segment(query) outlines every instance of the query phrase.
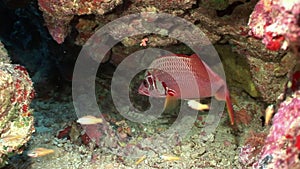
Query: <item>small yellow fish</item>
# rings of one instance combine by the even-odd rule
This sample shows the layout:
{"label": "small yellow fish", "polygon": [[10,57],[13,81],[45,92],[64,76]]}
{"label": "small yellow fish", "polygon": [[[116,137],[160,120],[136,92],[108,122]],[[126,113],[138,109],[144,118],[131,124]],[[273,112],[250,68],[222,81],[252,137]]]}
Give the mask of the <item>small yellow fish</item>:
{"label": "small yellow fish", "polygon": [[77,122],[78,123],[85,125],[89,125],[101,123],[104,121],[100,118],[99,118],[89,115],[85,116],[84,116],[78,119]]}
{"label": "small yellow fish", "polygon": [[31,151],[31,152],[27,154],[28,156],[33,158],[40,157],[50,154],[54,153],[54,150],[52,149],[41,148],[37,148]]}
{"label": "small yellow fish", "polygon": [[270,122],[272,118],[275,111],[274,109],[274,105],[270,105],[266,108],[265,113],[265,125],[269,125]]}
{"label": "small yellow fish", "polygon": [[188,106],[192,108],[193,109],[201,111],[205,110],[209,110],[209,105],[205,104],[203,104],[195,100],[189,100],[188,102]]}
{"label": "small yellow fish", "polygon": [[160,158],[161,159],[167,161],[176,161],[181,159],[181,158],[177,156],[167,155],[163,155],[159,156]]}
{"label": "small yellow fish", "polygon": [[0,141],[6,142],[10,142],[18,140],[22,138],[22,136],[18,135],[8,135],[2,138],[0,138]]}
{"label": "small yellow fish", "polygon": [[146,159],[146,155],[143,155],[142,157],[138,159],[135,163],[135,165],[139,165],[140,163]]}

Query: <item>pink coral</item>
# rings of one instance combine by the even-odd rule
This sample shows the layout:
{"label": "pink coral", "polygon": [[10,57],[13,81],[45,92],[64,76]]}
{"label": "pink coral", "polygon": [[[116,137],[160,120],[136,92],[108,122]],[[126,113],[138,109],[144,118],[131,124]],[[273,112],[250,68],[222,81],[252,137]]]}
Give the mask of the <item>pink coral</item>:
{"label": "pink coral", "polygon": [[286,100],[285,102],[281,103],[280,107],[278,111],[275,115],[273,119],[273,125],[267,138],[264,146],[261,153],[260,160],[253,166],[256,168],[260,168],[264,167],[271,168],[291,168],[291,167],[299,164],[299,159],[298,157],[300,153],[300,149],[298,148],[300,132],[300,100],[299,93],[296,92],[293,97]]}
{"label": "pink coral", "polygon": [[245,145],[240,148],[239,159],[238,159],[240,163],[244,165],[244,166],[248,166],[254,163],[255,161],[255,157],[253,157],[253,152],[255,151],[255,147],[253,147],[248,144],[246,145]]}
{"label": "pink coral", "polygon": [[276,51],[280,49],[286,49],[288,45],[295,44],[300,44],[300,26],[299,28],[300,0],[290,0],[286,1],[282,0],[260,0],[255,7],[253,12],[250,17],[248,25],[251,29],[249,34],[257,38],[262,38],[264,43],[268,49]]}

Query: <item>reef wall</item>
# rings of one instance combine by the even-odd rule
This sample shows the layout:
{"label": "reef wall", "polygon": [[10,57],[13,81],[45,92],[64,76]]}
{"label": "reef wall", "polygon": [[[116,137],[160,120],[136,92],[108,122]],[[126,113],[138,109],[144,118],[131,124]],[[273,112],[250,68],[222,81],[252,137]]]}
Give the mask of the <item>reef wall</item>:
{"label": "reef wall", "polygon": [[[56,42],[60,44],[65,43],[71,43],[79,45],[83,45],[92,34],[108,22],[129,14],[144,12],[167,13],[184,18],[200,28],[214,45],[219,45],[218,51],[225,65],[228,74],[234,74],[238,76],[227,76],[228,80],[231,84],[242,88],[253,97],[259,98],[263,101],[270,103],[275,102],[277,98],[283,90],[284,85],[288,79],[286,75],[294,64],[293,57],[283,50],[276,52],[268,49],[257,39],[248,35],[249,28],[247,26],[248,19],[255,6],[257,1],[238,0],[222,1],[198,1],[194,0],[180,1],[155,1],[151,0],[139,1],[114,0],[102,1],[79,0],[77,1],[52,0],[48,1],[44,0],[38,0],[39,7],[43,14],[46,25],[51,35]],[[116,65],[120,63],[128,54],[139,49],[141,42],[145,35],[134,36],[125,39],[111,50],[111,57],[110,62]],[[179,47],[178,51],[187,51],[186,55],[193,52],[185,50],[181,43],[166,36],[152,35],[148,35],[147,45],[151,47],[166,47],[174,46]],[[256,17],[261,15],[256,12],[260,8],[261,2],[255,7],[256,11],[252,15],[250,26],[254,25],[257,21]],[[238,53],[240,57],[229,58]],[[241,74],[248,77],[240,79]],[[242,80],[247,78],[247,83]],[[135,21],[132,21],[133,26]],[[251,32],[254,32],[252,28]]]}
{"label": "reef wall", "polygon": [[15,64],[11,64],[7,53],[2,43],[0,43],[0,166],[5,165],[8,157],[16,153],[22,153],[25,143],[30,139],[31,135],[34,131],[34,119],[32,115],[33,110],[29,108],[30,103],[34,96],[34,92],[31,80],[26,69],[22,66]]}

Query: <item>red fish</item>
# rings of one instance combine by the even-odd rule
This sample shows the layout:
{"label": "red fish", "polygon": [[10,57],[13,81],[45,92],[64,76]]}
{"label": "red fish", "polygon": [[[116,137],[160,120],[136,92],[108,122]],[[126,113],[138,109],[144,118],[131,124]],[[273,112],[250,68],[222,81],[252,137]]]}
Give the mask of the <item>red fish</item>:
{"label": "red fish", "polygon": [[[166,104],[170,98],[181,99],[194,99],[205,98],[214,96],[218,100],[226,101],[227,108],[229,115],[231,124],[234,125],[234,113],[231,101],[229,92],[226,85],[225,81],[221,78],[214,72],[195,54],[190,56],[177,54],[178,55],[167,56],[163,56],[156,59],[151,63],[148,70],[147,70],[145,78],[143,82],[140,86],[138,91],[140,94],[152,97],[166,97]],[[196,92],[192,89],[197,89],[197,87],[199,92]]]}

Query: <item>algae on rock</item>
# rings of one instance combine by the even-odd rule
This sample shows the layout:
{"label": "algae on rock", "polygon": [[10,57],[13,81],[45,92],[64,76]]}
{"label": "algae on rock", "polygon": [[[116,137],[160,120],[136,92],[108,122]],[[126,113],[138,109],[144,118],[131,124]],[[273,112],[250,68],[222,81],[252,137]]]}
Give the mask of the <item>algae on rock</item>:
{"label": "algae on rock", "polygon": [[260,97],[260,94],[256,88],[255,84],[252,80],[249,64],[247,62],[246,57],[244,58],[236,53],[234,53],[229,45],[215,45],[215,47],[218,52],[224,66],[225,71],[227,76],[226,77],[226,81],[232,85],[241,88],[247,92],[247,93],[253,97]]}

